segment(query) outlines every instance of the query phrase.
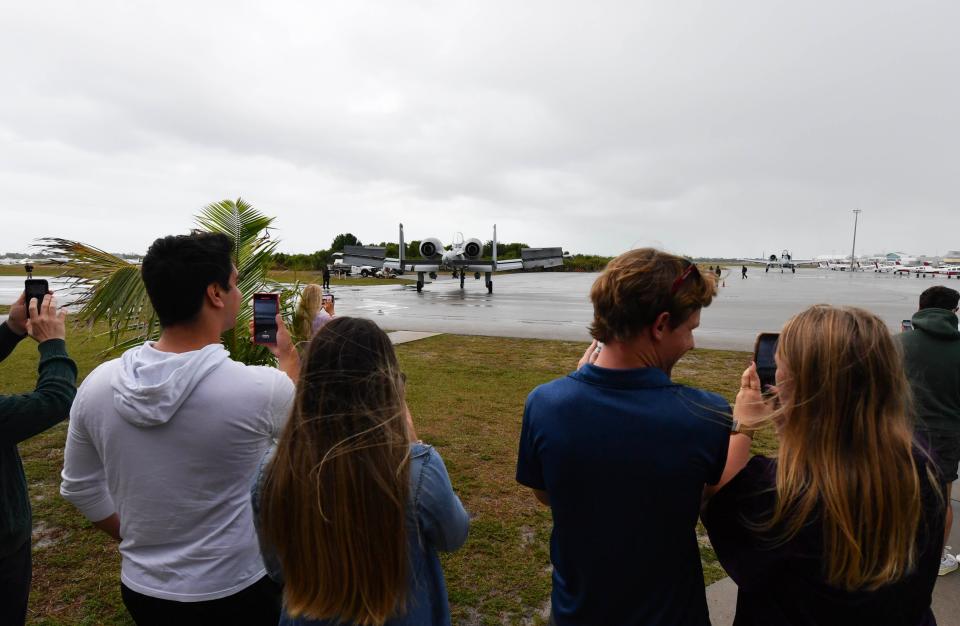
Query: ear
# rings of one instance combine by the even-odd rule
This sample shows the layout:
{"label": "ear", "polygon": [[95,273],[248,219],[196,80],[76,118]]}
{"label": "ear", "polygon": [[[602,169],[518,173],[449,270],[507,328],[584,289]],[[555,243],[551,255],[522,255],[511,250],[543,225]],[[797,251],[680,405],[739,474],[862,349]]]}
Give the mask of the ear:
{"label": "ear", "polygon": [[670,317],[669,312],[661,312],[655,319],[650,328],[652,338],[658,341],[662,340],[665,332],[669,329]]}
{"label": "ear", "polygon": [[207,298],[213,308],[219,309],[225,307],[224,297],[225,291],[223,287],[217,282],[209,284],[206,291]]}

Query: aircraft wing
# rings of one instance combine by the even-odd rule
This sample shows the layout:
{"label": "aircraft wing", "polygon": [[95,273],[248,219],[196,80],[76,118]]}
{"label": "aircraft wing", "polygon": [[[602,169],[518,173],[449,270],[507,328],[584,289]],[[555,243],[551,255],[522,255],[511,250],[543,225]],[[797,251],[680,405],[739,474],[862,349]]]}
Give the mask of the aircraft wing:
{"label": "aircraft wing", "polygon": [[505,271],[536,268],[541,267],[554,267],[563,265],[563,255],[562,248],[527,248],[521,249],[521,259],[498,259],[495,264],[492,260],[473,260],[451,263],[452,266],[462,268],[468,271],[478,271],[483,272],[494,271]]}
{"label": "aircraft wing", "polygon": [[404,259],[402,263],[398,258],[385,257],[385,248],[378,246],[344,246],[343,263],[347,265],[366,265],[378,268],[385,268],[400,272],[432,272],[439,271],[440,265],[436,261],[426,260],[410,260]]}
{"label": "aircraft wing", "polygon": [[356,246],[346,245],[343,251],[343,264],[360,266],[367,265],[379,268],[383,267],[385,260],[385,248],[378,246]]}
{"label": "aircraft wing", "polygon": [[382,266],[396,271],[409,272],[434,272],[439,271],[440,267],[439,263],[428,261],[414,261],[404,260],[401,267],[400,259],[390,258],[386,258]]}

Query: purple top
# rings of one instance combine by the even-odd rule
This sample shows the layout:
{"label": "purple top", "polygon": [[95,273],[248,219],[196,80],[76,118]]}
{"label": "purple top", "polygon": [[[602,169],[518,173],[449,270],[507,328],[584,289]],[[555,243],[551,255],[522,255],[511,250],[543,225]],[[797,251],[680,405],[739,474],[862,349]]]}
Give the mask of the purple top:
{"label": "purple top", "polygon": [[818,521],[807,525],[792,539],[782,545],[772,545],[769,537],[747,527],[747,521],[764,521],[772,513],[776,497],[775,484],[777,460],[755,455],[743,469],[709,501],[702,518],[719,561],[739,587],[735,625],[789,625],[858,624],[910,626],[936,626],[931,607],[932,591],[937,578],[945,519],[943,506],[926,476],[926,461],[917,453],[923,504],[923,514],[918,535],[918,567],[901,580],[874,591],[849,592],[827,585],[823,575],[823,542],[821,526]]}
{"label": "purple top", "polygon": [[312,335],[314,335],[327,323],[333,319],[333,317],[326,310],[321,308],[315,316],[312,322]]}

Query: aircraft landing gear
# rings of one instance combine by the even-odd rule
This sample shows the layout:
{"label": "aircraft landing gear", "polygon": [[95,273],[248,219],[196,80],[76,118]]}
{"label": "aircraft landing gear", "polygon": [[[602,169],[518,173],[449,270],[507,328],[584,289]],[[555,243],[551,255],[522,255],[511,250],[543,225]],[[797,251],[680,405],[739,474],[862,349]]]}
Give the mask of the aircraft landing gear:
{"label": "aircraft landing gear", "polygon": [[765,269],[765,273],[768,273],[770,268],[770,267],[768,264]]}
{"label": "aircraft landing gear", "polygon": [[492,294],[493,290],[492,273],[490,272],[485,272],[485,276],[486,286],[488,290],[488,294]]}
{"label": "aircraft landing gear", "polygon": [[418,280],[416,284],[417,292],[421,294],[424,283],[424,272],[418,272]]}

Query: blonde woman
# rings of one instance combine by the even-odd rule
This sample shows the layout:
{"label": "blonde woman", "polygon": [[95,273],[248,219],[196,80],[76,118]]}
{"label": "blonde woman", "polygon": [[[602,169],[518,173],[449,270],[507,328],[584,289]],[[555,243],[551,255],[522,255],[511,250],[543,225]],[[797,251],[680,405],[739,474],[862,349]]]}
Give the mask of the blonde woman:
{"label": "blonde woman", "polygon": [[[708,487],[703,520],[720,561],[739,586],[736,625],[775,625],[854,624],[919,626],[936,624],[930,608],[932,590],[937,577],[943,540],[944,504],[932,463],[913,441],[909,389],[898,350],[883,321],[864,310],[817,305],[795,316],[783,328],[776,355],[776,408],[762,396],[754,364],[744,372],[734,410],[735,424],[723,477],[716,487]],[[773,419],[779,438],[778,458],[750,457],[750,427]]]}
{"label": "blonde woman", "polygon": [[332,294],[324,294],[320,286],[315,284],[308,284],[303,288],[295,316],[295,322],[298,338],[302,341],[308,341],[328,322],[334,317],[334,302]]}
{"label": "blonde woman", "polygon": [[445,467],[437,451],[417,440],[405,401],[405,382],[388,336],[369,320],[347,317],[332,319],[310,342],[290,419],[281,436],[273,460],[262,468],[252,497],[264,556],[274,575],[282,573],[284,609],[280,625],[450,625],[450,618],[445,583],[437,552],[457,550],[465,541],[470,523],[467,514],[453,490]]}

